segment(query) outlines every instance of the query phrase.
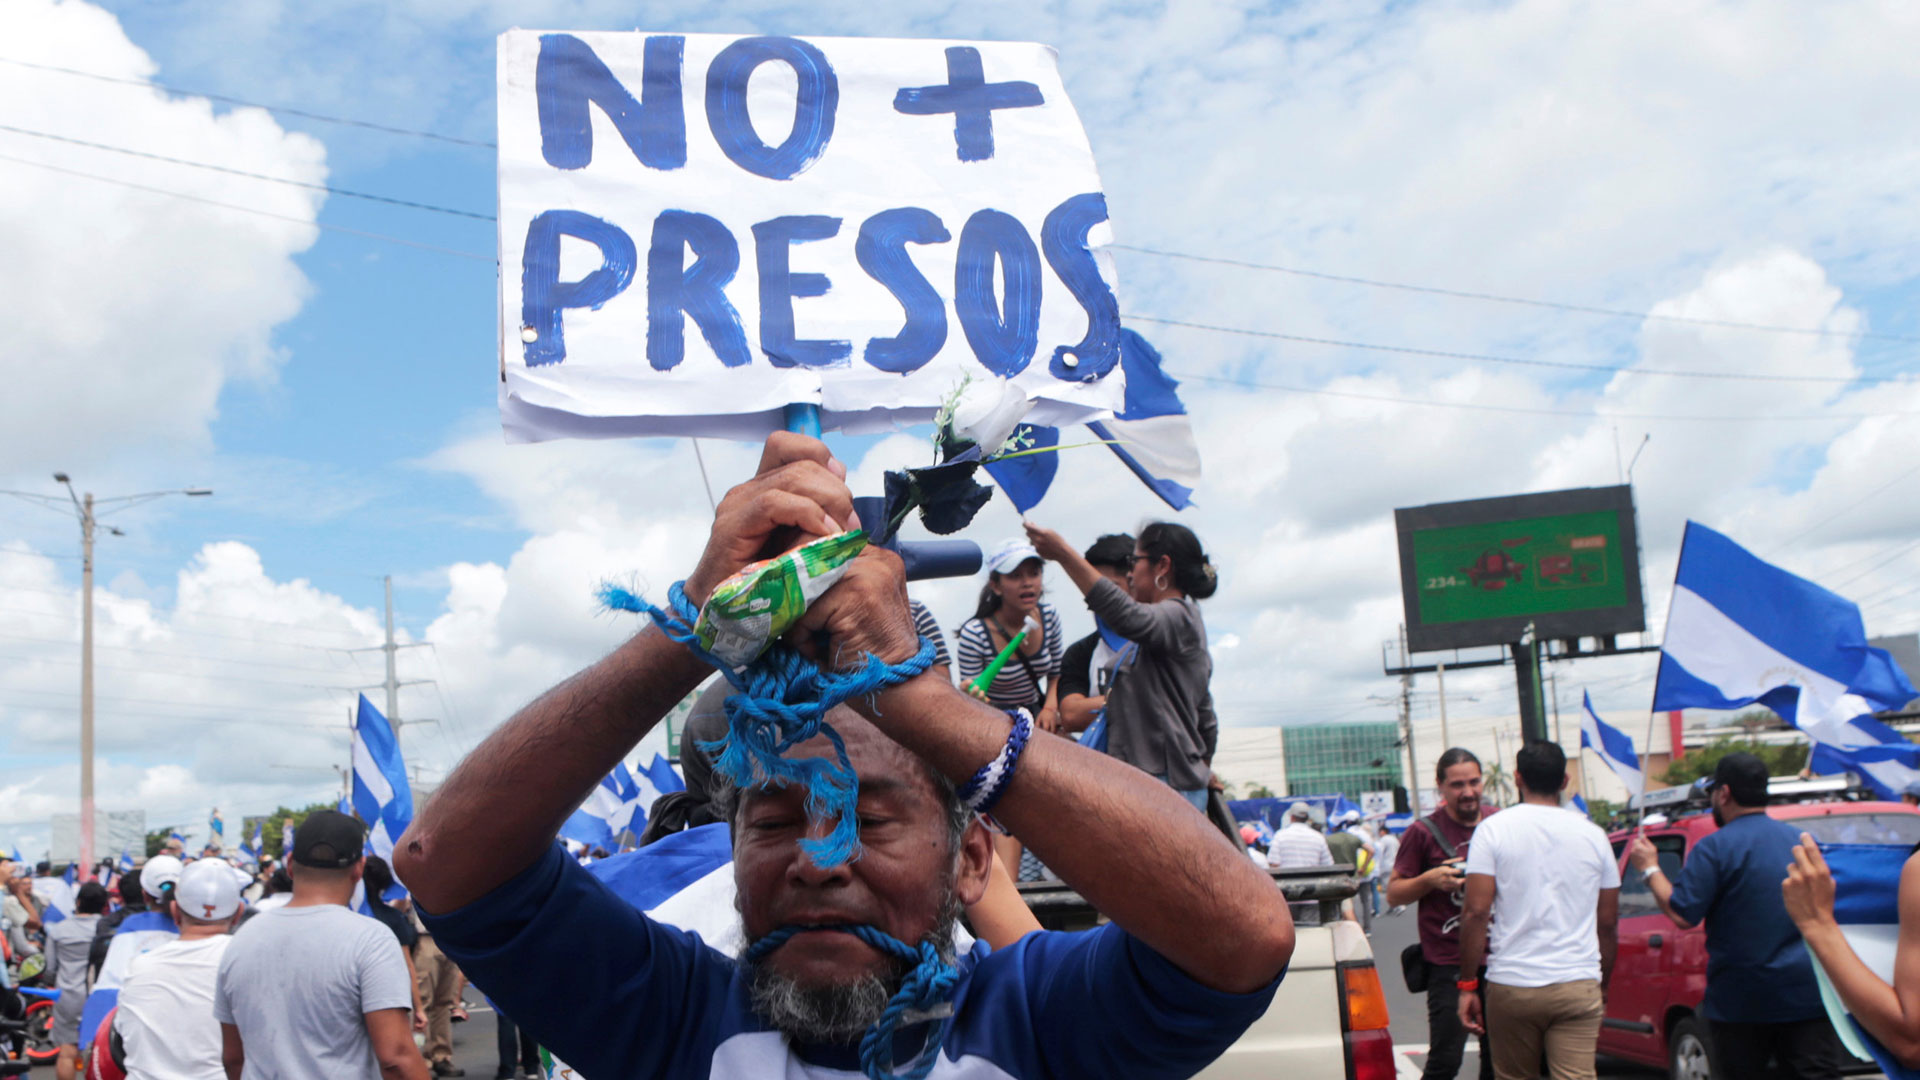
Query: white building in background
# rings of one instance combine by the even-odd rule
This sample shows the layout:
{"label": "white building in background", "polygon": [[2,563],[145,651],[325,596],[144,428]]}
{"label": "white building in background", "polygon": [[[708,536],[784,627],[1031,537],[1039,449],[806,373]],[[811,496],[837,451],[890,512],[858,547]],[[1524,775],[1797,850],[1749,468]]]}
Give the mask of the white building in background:
{"label": "white building in background", "polygon": [[1254,786],[1264,786],[1279,795],[1287,794],[1285,756],[1279,725],[1227,726],[1220,729],[1213,769],[1236,797],[1244,797]]}

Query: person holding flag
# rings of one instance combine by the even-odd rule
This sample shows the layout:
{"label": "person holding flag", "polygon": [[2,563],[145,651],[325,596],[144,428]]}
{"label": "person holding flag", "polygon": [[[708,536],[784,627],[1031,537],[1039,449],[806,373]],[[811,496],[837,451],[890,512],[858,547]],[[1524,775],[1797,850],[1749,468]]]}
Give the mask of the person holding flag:
{"label": "person holding flag", "polygon": [[1136,541],[1124,586],[1109,579],[1057,533],[1028,522],[1027,537],[1041,557],[1059,564],[1085,597],[1087,605],[1099,621],[1138,646],[1120,672],[1125,685],[1107,701],[1110,754],[1168,783],[1204,814],[1214,777],[1210,766],[1217,744],[1217,725],[1209,685],[1213,666],[1198,602],[1215,594],[1218,575],[1194,533],[1184,525],[1157,521],[1145,527]]}
{"label": "person holding flag", "polygon": [[[1116,670],[1130,655],[1131,643],[1095,617],[1096,631],[1069,645],[1063,655],[1057,690],[1061,732],[1084,733],[1103,715]],[[1103,534],[1083,554],[1088,564],[1118,587],[1125,588],[1133,560],[1134,538],[1127,534]],[[1105,724],[1101,724],[1092,737],[1081,737],[1082,744],[1104,752],[1106,745]]]}
{"label": "person holding flag", "polygon": [[1780,892],[1780,869],[1793,863],[1797,830],[1766,815],[1769,772],[1758,756],[1736,751],[1719,759],[1709,784],[1716,831],[1693,843],[1677,881],[1669,881],[1654,844],[1644,834],[1635,836],[1628,849],[1630,868],[1644,878],[1663,913],[1681,930],[1705,922],[1708,964],[1702,1014],[1709,1024],[1711,1048],[1719,1069],[1731,1077],[1766,1076],[1769,1058],[1777,1060],[1782,1074],[1807,1080],[1839,1077],[1844,1061],[1843,1050],[1823,1007],[1810,958]]}

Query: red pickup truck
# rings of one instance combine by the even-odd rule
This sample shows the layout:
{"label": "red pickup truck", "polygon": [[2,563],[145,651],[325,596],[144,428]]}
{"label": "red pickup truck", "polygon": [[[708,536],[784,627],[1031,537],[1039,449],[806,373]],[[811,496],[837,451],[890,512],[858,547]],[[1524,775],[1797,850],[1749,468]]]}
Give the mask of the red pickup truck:
{"label": "red pickup truck", "polygon": [[[1738,1080],[1714,1068],[1705,1023],[1696,1013],[1704,995],[1707,963],[1704,929],[1679,930],[1660,910],[1645,881],[1626,867],[1623,853],[1634,830],[1618,830],[1609,836],[1622,868],[1617,957],[1597,1049],[1603,1054],[1642,1064],[1667,1068],[1673,1080]],[[1880,801],[1847,801],[1837,782],[1774,781],[1769,816],[1792,823],[1822,842],[1920,843],[1920,808]],[[1664,819],[1650,814],[1646,833],[1658,850],[1661,867],[1669,881],[1677,880],[1691,848],[1717,828],[1703,800],[1685,797],[1686,789],[1671,789],[1682,796],[1668,799]],[[1649,804],[1658,804],[1661,792],[1648,792]]]}

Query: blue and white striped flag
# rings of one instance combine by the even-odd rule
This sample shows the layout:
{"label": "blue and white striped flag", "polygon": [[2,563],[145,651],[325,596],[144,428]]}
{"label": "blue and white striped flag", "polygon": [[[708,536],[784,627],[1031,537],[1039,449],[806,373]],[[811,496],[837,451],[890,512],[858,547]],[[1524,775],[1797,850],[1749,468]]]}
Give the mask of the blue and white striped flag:
{"label": "blue and white striped flag", "polygon": [[637,792],[640,802],[640,810],[637,817],[643,824],[653,803],[661,796],[673,792],[686,790],[684,780],[664,756],[656,753],[651,763],[638,779]]}
{"label": "blue and white striped flag", "polygon": [[[1121,334],[1121,360],[1126,384],[1122,409],[1110,420],[1092,422],[1087,425],[1154,493],[1176,510],[1188,507],[1201,475],[1200,459],[1191,423],[1177,393],[1177,383],[1162,370],[1160,354],[1138,333],[1124,328]],[[1041,501],[1058,471],[1058,454],[1046,453],[1011,458],[986,465],[986,470],[1023,515]],[[1061,434],[1057,428],[1022,425],[1021,432],[1032,440],[1032,447],[1060,446]]]}
{"label": "blue and white striped flag", "polygon": [[1589,806],[1583,796],[1577,793],[1572,796],[1566,807],[1584,816],[1590,814]]}
{"label": "blue and white striped flag", "polygon": [[352,748],[352,800],[354,811],[369,827],[367,842],[368,852],[390,860],[395,842],[410,823],[414,812],[413,801],[404,763],[391,725],[365,696],[361,694],[355,721]]}
{"label": "blue and white striped flag", "polygon": [[184,848],[186,841],[184,836],[179,832],[177,826],[169,830],[169,840],[179,842]]}
{"label": "blue and white striped flag", "polygon": [[224,838],[224,824],[219,812],[216,807],[210,812],[209,829],[211,836],[210,843],[218,845],[222,843]]}
{"label": "blue and white striped flag", "polygon": [[1175,510],[1187,508],[1202,473],[1196,440],[1184,406],[1177,394],[1178,383],[1163,371],[1161,355],[1138,333],[1124,328],[1121,335],[1122,366],[1126,382],[1123,408],[1112,419],[1086,425],[1102,440],[1115,440],[1110,449],[1156,494]]}
{"label": "blue and white striped flag", "polygon": [[1584,714],[1581,719],[1581,746],[1592,751],[1616,774],[1631,795],[1644,795],[1645,775],[1631,741],[1626,734],[1604,722],[1594,709],[1589,692],[1583,692]]}
{"label": "blue and white striped flag", "polygon": [[[1898,889],[1903,868],[1913,849],[1907,845],[1858,844],[1825,844],[1820,848],[1835,883],[1835,918],[1853,951],[1871,971],[1892,986],[1899,930]],[[1920,1071],[1905,1068],[1853,1018],[1841,1001],[1817,956],[1814,964],[1823,1004],[1843,1043],[1856,1057],[1876,1063],[1890,1080],[1920,1080]]]}
{"label": "blue and white striped flag", "polygon": [[559,831],[561,837],[592,847],[615,849],[619,835],[626,831],[639,832],[644,826],[646,809],[651,801],[643,803],[640,788],[622,761],[596,786],[583,804],[564,822]]}
{"label": "blue and white striped flag", "polygon": [[1812,761],[1816,771],[1854,770],[1884,798],[1893,798],[1909,781],[1920,778],[1920,748],[1872,717],[1873,712],[1899,708],[1920,695],[1886,652],[1869,646],[1858,606],[1822,587],[1760,560],[1723,535],[1691,521],[1686,528],[1652,706],[1655,712],[1691,708],[1728,710],[1759,702],[1805,733],[1816,746]]}
{"label": "blue and white striped flag", "polygon": [[124,848],[118,864],[118,869],[123,873],[130,871],[134,868],[134,862],[128,850]]}

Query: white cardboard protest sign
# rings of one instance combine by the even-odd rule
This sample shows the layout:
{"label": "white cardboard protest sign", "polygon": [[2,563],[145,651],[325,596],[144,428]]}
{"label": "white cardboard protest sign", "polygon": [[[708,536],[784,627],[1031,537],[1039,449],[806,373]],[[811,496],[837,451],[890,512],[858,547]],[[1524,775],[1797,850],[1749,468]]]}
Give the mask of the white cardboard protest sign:
{"label": "white cardboard protest sign", "polygon": [[1087,137],[1061,83],[1052,49],[1033,44],[639,33],[552,33],[514,29],[499,38],[500,406],[509,439],[702,434],[752,439],[778,428],[787,403],[819,404],[827,430],[868,431],[928,420],[964,377],[1006,376],[1037,402],[1030,422],[1061,425],[1101,418],[1122,404],[1118,319],[1105,204]]}

